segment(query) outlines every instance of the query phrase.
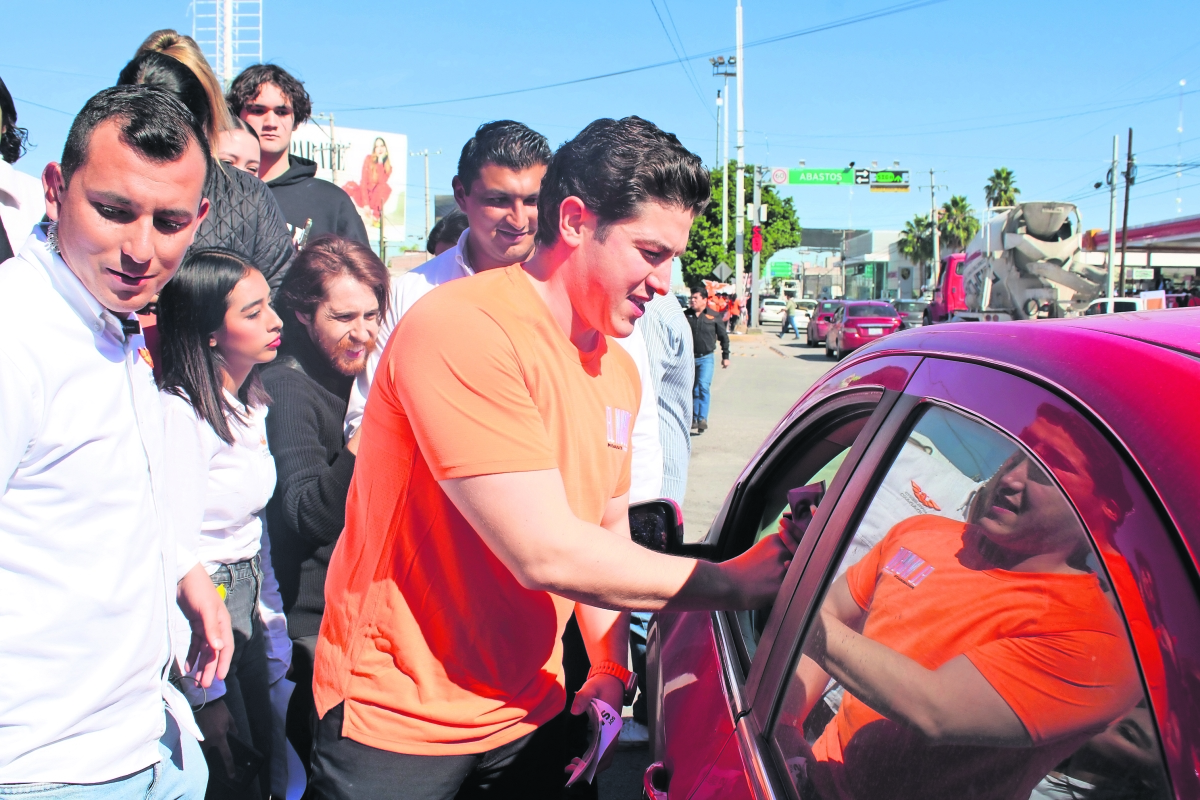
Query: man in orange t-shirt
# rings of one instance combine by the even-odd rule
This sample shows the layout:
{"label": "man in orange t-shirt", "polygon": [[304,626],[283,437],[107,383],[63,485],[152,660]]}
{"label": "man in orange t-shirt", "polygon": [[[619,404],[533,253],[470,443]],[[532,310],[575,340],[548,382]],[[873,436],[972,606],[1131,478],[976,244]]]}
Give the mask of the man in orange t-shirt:
{"label": "man in orange t-shirt", "polygon": [[641,391],[635,365],[608,337],[628,335],[652,294],[667,292],[672,258],[684,251],[693,218],[709,199],[708,173],[675,137],[636,117],[594,122],[557,152],[541,188],[537,253],[527,262],[445,284],[418,301],[400,322],[382,357],[364,416],[359,454],[347,502],[346,525],[330,564],[313,682],[319,721],[309,784],[316,796],[334,798],[549,797],[561,790],[570,755],[553,746],[560,737],[548,724],[565,706],[560,635],[574,611],[594,668],[571,708],[580,714],[594,697],[620,709],[632,683],[627,666],[628,615],[610,609],[759,608],[774,598],[795,543],[771,536],[737,559],[718,564],[665,556],[631,542],[627,519],[631,432]]}
{"label": "man in orange t-shirt", "polygon": [[1096,575],[1086,565],[1089,548],[1084,530],[1059,488],[1019,450],[982,489],[968,523],[926,514],[903,521],[831,586],[797,671],[808,698],[802,720],[834,676],[847,690],[840,708],[813,746],[807,776],[823,798],[1025,798],[1045,775],[1095,734],[1133,708],[1141,694],[1136,666],[1122,624]]}

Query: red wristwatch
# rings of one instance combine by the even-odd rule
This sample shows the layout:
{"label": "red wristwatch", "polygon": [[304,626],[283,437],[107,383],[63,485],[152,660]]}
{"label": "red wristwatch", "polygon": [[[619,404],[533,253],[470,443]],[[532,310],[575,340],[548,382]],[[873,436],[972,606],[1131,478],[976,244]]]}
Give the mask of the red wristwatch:
{"label": "red wristwatch", "polygon": [[626,706],[633,702],[637,689],[637,675],[623,666],[615,662],[605,660],[591,667],[588,674],[589,681],[595,675],[607,674],[617,678],[623,684],[625,691],[623,701]]}

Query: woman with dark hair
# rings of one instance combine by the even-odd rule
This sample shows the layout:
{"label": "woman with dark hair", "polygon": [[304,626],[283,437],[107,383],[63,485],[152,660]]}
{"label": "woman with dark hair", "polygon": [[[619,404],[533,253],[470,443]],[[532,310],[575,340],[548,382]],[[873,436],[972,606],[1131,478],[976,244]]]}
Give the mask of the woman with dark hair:
{"label": "woman with dark hair", "polygon": [[[296,252],[284,217],[270,190],[257,178],[240,169],[229,169],[220,164],[209,172],[204,191],[211,205],[210,213],[197,231],[193,249],[220,247],[234,250],[262,271],[273,289],[279,285]],[[217,157],[221,134],[233,127],[233,119],[221,95],[206,88],[207,84],[219,85],[203,58],[182,61],[173,54],[185,55],[191,52],[190,38],[171,31],[159,31],[149,37],[137,55],[121,71],[117,85],[143,84],[169,92],[182,101],[208,132],[213,156]]]}
{"label": "woman with dark hair", "polygon": [[[282,321],[270,306],[268,285],[260,272],[230,250],[209,249],[193,251],[160,294],[158,310],[168,465],[168,489],[181,552],[204,565],[230,612],[234,638],[234,659],[224,683],[216,681],[206,692],[184,677],[182,688],[195,709],[210,767],[209,796],[260,798],[270,794],[270,763],[273,735],[269,685],[285,673],[290,665],[290,645],[264,527],[264,509],[275,488],[276,473],[266,436],[267,394],[258,375],[259,365],[273,361],[281,341]],[[244,750],[238,742],[262,756],[261,761],[251,757],[260,780],[251,782]]]}
{"label": "woman with dark hair", "polygon": [[44,195],[40,180],[17,170],[11,166],[26,152],[27,129],[17,127],[17,113],[13,99],[4,83],[0,79],[0,262],[12,257],[21,248],[32,229],[42,218],[45,213]]}

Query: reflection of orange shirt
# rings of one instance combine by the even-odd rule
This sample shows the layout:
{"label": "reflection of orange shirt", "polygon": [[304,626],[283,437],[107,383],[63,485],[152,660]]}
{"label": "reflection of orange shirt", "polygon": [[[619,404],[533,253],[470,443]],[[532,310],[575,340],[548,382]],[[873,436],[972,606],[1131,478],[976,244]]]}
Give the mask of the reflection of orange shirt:
{"label": "reflection of orange shirt", "polygon": [[985,568],[973,542],[979,532],[962,522],[929,515],[903,521],[846,573],[852,597],[868,612],[863,634],[933,670],[964,653],[1014,711],[1032,737],[1032,748],[1013,748],[955,745],[931,746],[918,731],[888,720],[847,692],[840,710],[813,747],[818,762],[809,773],[825,798],[1027,798],[1036,783],[1089,738],[1132,708],[1140,695],[1137,673],[1121,622],[1094,575],[1031,574]]}
{"label": "reflection of orange shirt", "polygon": [[572,511],[582,520],[599,524],[607,502],[629,490],[630,438],[641,387],[632,358],[605,338],[593,353],[580,353],[563,333],[519,265],[447,283],[423,298],[402,319],[383,354],[364,415],[362,441],[347,502],[346,525],[330,563],[325,589],[327,602],[317,650],[314,687],[319,714],[345,701],[344,736],[375,748],[418,755],[478,754],[518,739],[561,712],[565,701],[560,638],[575,604],[552,594],[523,588],[447,498],[436,481],[449,478],[559,468]]}

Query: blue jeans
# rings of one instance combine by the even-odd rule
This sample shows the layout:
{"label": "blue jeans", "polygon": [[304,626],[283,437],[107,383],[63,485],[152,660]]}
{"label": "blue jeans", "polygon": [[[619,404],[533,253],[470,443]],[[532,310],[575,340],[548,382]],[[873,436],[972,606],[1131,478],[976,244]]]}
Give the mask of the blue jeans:
{"label": "blue jeans", "polygon": [[27,798],[31,800],[203,800],[208,782],[208,768],[198,743],[189,733],[181,732],[171,715],[164,710],[166,717],[166,731],[159,741],[160,762],[128,776],[97,784],[30,783],[0,785],[0,798]]}
{"label": "blue jeans", "polygon": [[714,372],[715,352],[695,358],[695,380],[693,392],[693,420],[707,419],[709,410],[711,393],[710,388]]}

